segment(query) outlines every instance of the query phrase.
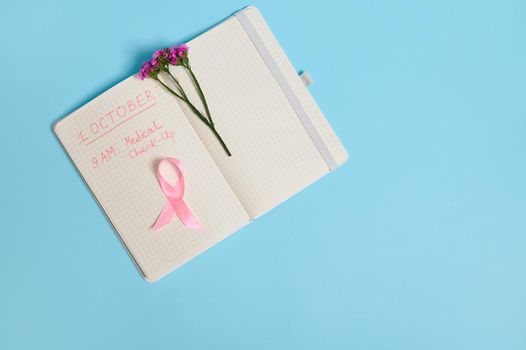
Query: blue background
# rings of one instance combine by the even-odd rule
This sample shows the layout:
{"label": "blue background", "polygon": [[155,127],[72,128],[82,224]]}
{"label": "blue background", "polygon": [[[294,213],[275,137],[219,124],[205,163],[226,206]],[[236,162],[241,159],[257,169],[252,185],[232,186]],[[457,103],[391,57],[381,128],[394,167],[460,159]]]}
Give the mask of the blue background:
{"label": "blue background", "polygon": [[255,2],[298,70],[307,69],[316,81],[310,89],[350,153],[349,163],[153,286],[142,280],[101,212],[52,133],[50,124],[137,70],[153,49],[188,39],[247,4],[239,1],[149,1],[29,2],[3,0],[0,6],[1,65],[0,220],[0,349],[522,349],[526,346],[526,1],[331,1]]}

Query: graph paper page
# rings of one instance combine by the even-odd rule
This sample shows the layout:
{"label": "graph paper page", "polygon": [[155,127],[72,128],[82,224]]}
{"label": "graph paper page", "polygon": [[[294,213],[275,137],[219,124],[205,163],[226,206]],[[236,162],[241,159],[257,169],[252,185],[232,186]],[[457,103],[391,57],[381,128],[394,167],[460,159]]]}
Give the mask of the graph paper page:
{"label": "graph paper page", "polygon": [[[328,168],[283,92],[245,31],[236,18],[232,17],[189,42],[190,61],[206,96],[214,122],[232,153],[232,157],[228,157],[210,131],[197,120],[186,106],[181,106],[249,214],[252,218],[256,218],[329,172]],[[192,92],[192,82],[179,66],[172,70],[182,81],[183,85]],[[198,95],[192,94],[191,99],[198,102]],[[254,15],[259,16],[258,11],[254,10]]]}
{"label": "graph paper page", "polygon": [[[79,171],[114,227],[134,261],[147,280],[154,281],[234,232],[249,221],[247,214],[190,124],[173,96],[168,94],[152,80],[141,81],[134,75],[109,90],[56,124],[55,131]],[[151,228],[167,200],[160,189],[156,176],[156,165],[160,158],[173,157],[179,159],[184,166],[186,187],[184,199],[205,229],[197,231],[188,229],[175,217],[171,223],[157,232]],[[178,178],[173,171],[164,174],[172,182]]]}

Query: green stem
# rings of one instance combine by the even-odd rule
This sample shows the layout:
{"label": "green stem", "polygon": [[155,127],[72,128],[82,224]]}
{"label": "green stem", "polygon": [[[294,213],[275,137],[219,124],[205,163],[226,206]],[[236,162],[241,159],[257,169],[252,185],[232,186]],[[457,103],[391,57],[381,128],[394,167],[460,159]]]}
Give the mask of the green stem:
{"label": "green stem", "polygon": [[179,98],[183,100],[184,100],[183,97],[178,94],[165,84],[158,78],[156,77],[153,78],[158,82],[166,89],[174,95]]}
{"label": "green stem", "polygon": [[182,87],[179,82],[171,72],[170,72],[168,68],[166,71],[168,74],[172,79],[175,83],[182,96],[188,99]]}
{"label": "green stem", "polygon": [[195,107],[186,97],[186,95],[184,98],[178,94],[172,89],[164,83],[160,80],[160,79],[156,78],[154,79],[159,82],[164,88],[177,97],[187,104],[202,122],[206,124],[210,129],[212,126],[208,121]]}
{"label": "green stem", "polygon": [[191,109],[209,128],[210,128],[214,127],[208,121],[202,114],[201,112],[197,110],[195,106],[187,99],[185,100],[183,100]]}
{"label": "green stem", "polygon": [[226,153],[230,158],[231,154],[231,153],[223,140],[220,135],[217,131],[213,125],[210,128],[220,143]]}
{"label": "green stem", "polygon": [[206,113],[211,124],[214,125],[205,96],[197,79],[190,66],[189,65],[185,65],[185,66],[190,74],[194,83],[194,84],[197,89],[200,98],[204,106]]}
{"label": "green stem", "polygon": [[[231,153],[220,135],[211,121],[205,118],[199,110],[191,103],[182,89],[181,87],[180,89],[183,96],[179,95],[168,86],[156,77],[154,79],[161,84],[164,88],[187,104],[194,113],[214,134],[224,150],[229,157],[231,156]],[[175,78],[169,73],[172,78],[177,82],[178,86],[180,86]]]}

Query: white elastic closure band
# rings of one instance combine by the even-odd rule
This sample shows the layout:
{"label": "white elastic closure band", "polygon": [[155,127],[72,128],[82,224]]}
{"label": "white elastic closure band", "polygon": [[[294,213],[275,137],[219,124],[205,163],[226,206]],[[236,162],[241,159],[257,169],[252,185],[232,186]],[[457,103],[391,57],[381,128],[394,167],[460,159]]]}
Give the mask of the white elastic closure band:
{"label": "white elastic closure band", "polygon": [[262,39],[244,11],[240,11],[235,14],[237,18],[261,56],[291,105],[316,148],[331,172],[336,169],[338,165],[320,134],[310,119],[308,114],[290,85],[288,81],[285,77]]}

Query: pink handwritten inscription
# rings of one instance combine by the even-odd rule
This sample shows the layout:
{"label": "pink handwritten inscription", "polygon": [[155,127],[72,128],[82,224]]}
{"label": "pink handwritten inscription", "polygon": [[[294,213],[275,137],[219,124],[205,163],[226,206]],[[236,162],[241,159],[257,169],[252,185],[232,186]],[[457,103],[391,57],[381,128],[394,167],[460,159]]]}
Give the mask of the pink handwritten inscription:
{"label": "pink handwritten inscription", "polygon": [[91,162],[92,168],[97,168],[100,166],[109,162],[117,156],[120,152],[118,152],[117,147],[115,144],[104,149],[96,154],[95,156],[91,157]]}
{"label": "pink handwritten inscription", "polygon": [[137,95],[133,98],[125,101],[112,109],[103,115],[98,117],[93,120],[78,133],[79,143],[89,145],[98,140],[102,137],[108,134],[123,124],[151,108],[155,105],[156,98],[150,90],[146,90],[142,93]]}
{"label": "pink handwritten inscription", "polygon": [[[116,142],[112,141],[109,145],[101,145],[97,144],[90,160],[92,168],[97,168],[108,163],[120,155],[125,153],[132,159],[139,157],[151,150],[168,141],[175,141],[175,133],[170,130],[166,130],[162,124],[155,120],[151,120],[144,129],[136,130],[134,134],[128,135]],[[137,117],[156,106],[158,94],[153,94],[150,89],[147,89],[132,98],[125,99],[105,113],[94,118],[83,127],[78,133],[79,144],[83,144],[89,146],[115,130],[124,124]]]}
{"label": "pink handwritten inscription", "polygon": [[147,128],[136,130],[134,134],[128,135],[123,138],[121,143],[117,143],[103,149],[91,158],[91,162],[92,168],[97,168],[102,165],[106,164],[121,154],[121,149],[124,148],[127,150],[127,154],[129,158],[134,159],[140,157],[151,150],[170,141],[175,142],[175,132],[166,129],[162,124],[155,120],[153,120]]}
{"label": "pink handwritten inscription", "polygon": [[163,126],[159,124],[154,120],[151,126],[144,130],[137,130],[134,135],[125,137],[125,143],[129,149],[128,156],[132,159],[139,157],[151,150],[155,148],[160,144],[170,140],[175,142],[175,134],[173,131],[161,130]]}

